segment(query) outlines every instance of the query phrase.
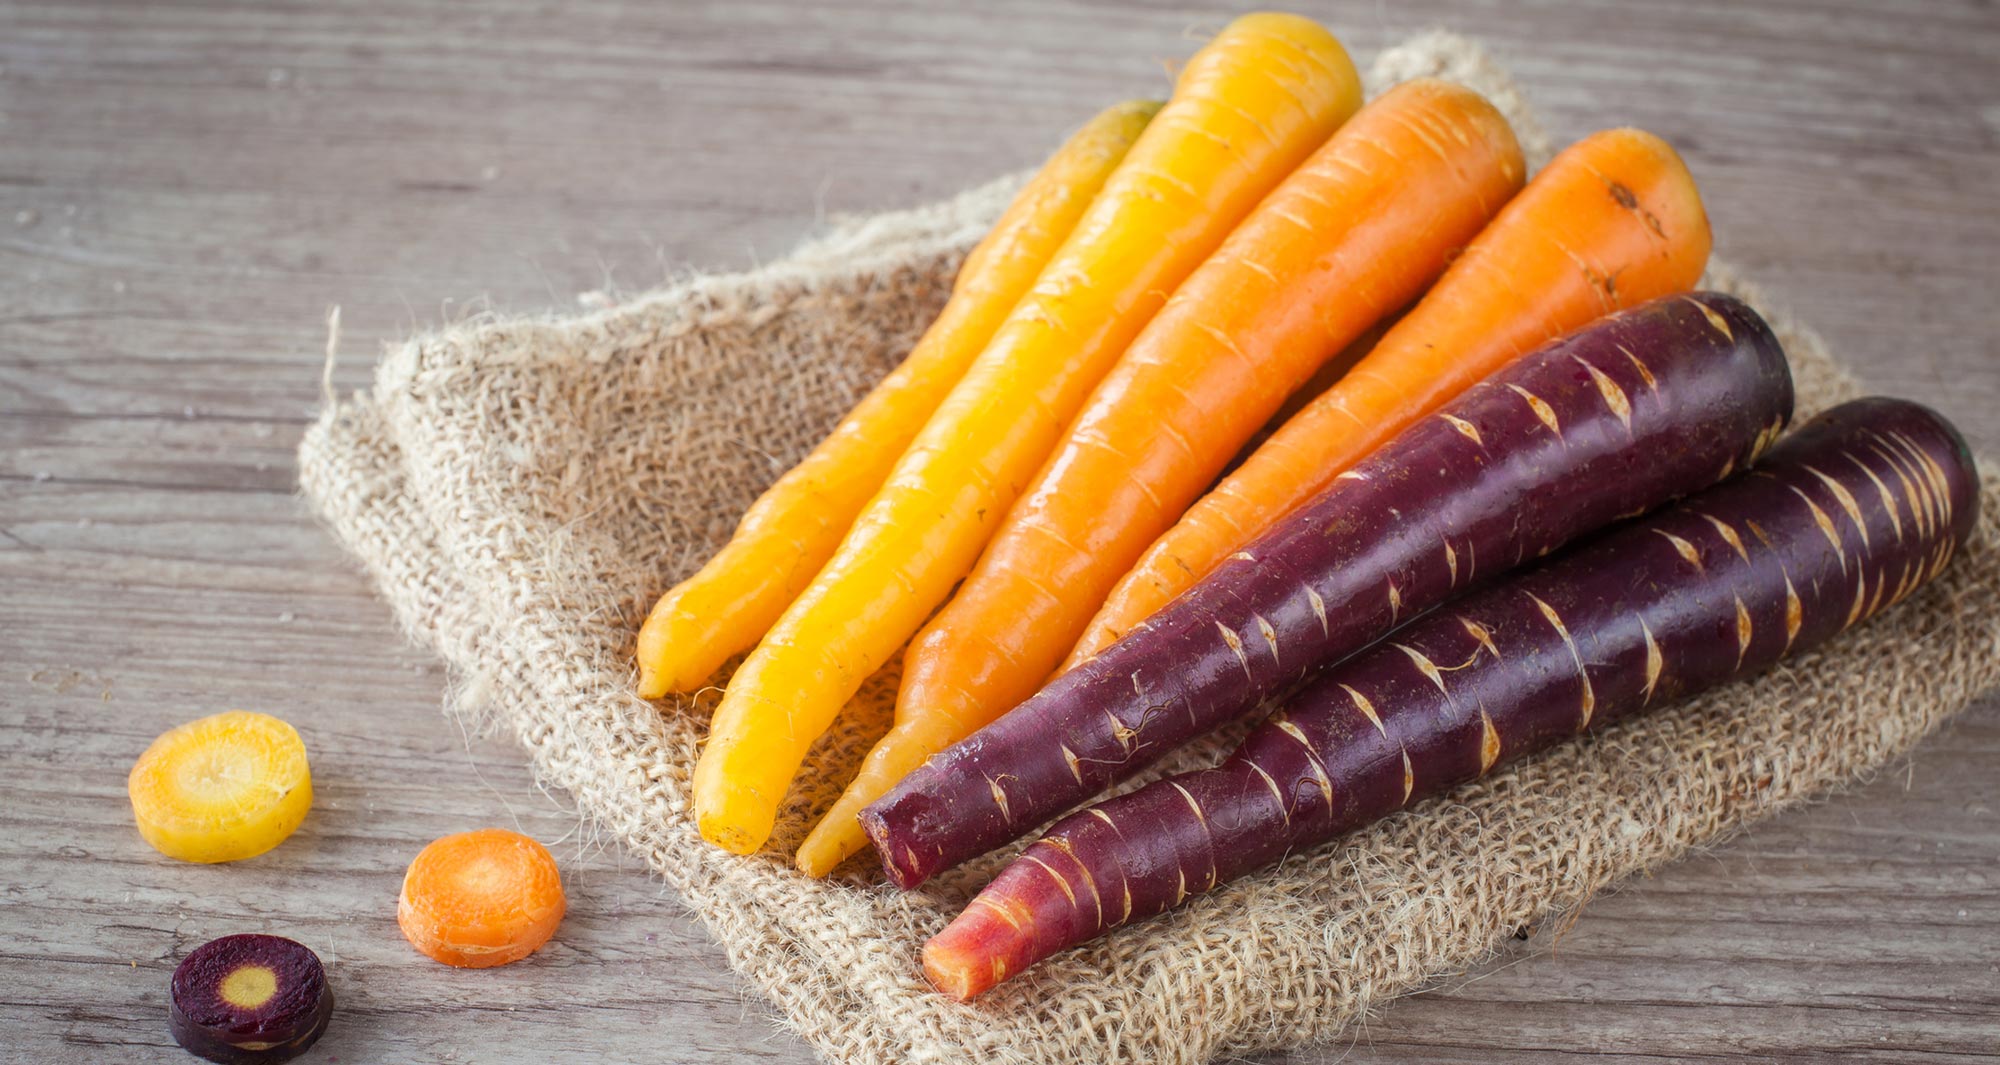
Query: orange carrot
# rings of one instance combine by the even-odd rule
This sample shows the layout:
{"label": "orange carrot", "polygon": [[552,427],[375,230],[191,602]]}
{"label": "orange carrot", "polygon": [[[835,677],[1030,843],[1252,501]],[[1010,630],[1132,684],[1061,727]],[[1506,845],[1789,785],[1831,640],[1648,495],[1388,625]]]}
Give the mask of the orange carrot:
{"label": "orange carrot", "polygon": [[874,388],[809,455],[771,486],[745,513],[730,541],[695,574],[661,596],[638,633],[636,657],[640,668],[639,694],[649,699],[698,687],[729,657],[755,644],[831,556],[858,514],[922,426],[1033,283],[1161,105],[1155,100],[1121,102],[1100,113],[1071,137],[1027,184],[960,267],[949,302],[901,364]]}
{"label": "orange carrot", "polygon": [[855,816],[931,755],[968,735],[1032,693],[1074,643],[1104,595],[1152,540],[1169,526],[1296,387],[1370,325],[1416,296],[1519,189],[1525,172],[1520,150],[1504,118],[1476,92],[1424,78],[1401,85],[1364,109],[1284,182],[1177,291],[1104,379],[1035,484],[1019,499],[954,599],[917,635],[905,656],[895,727],[870,753],[854,781],[801,847],[796,863],[810,875],[823,875],[868,843]]}
{"label": "orange carrot", "polygon": [[1669,144],[1643,131],[1619,128],[1589,136],[1558,155],[1469,247],[1422,300],[1356,368],[1293,418],[1153,545],[1111,593],[1062,668],[1069,669],[1115,641],[1388,439],[1515,357],[1611,311],[1690,288],[1702,274],[1710,248],[1710,230],[1693,178]]}
{"label": "orange carrot", "polygon": [[736,853],[753,853],[768,839],[778,809],[812,742],[828,728],[868,676],[901,647],[974,565],[985,544],[1104,375],[1173,291],[1278,184],[1316,150],[1359,107],[1359,80],[1338,40],[1309,18],[1253,13],[1236,19],[1184,66],[1170,99],[1148,126],[1036,282],[911,444],[834,554],[731,678],[693,775],[693,807],[702,837]]}
{"label": "orange carrot", "polygon": [[426,846],[408,867],[398,904],[398,924],[407,940],[423,954],[449,965],[473,969],[503,965],[525,957],[549,941],[565,913],[566,901],[558,869],[548,851],[536,840],[504,829],[490,828],[443,837]]}

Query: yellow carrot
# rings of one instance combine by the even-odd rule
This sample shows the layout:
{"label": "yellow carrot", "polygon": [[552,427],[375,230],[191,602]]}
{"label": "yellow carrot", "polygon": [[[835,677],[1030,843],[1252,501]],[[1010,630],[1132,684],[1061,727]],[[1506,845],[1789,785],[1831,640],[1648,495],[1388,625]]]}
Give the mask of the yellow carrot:
{"label": "yellow carrot", "polygon": [[1359,107],[1359,81],[1340,43],[1309,18],[1258,13],[1239,18],[1187,63],[1175,90],[1032,288],[915,440],[829,562],[738,671],[715,713],[710,740],[695,769],[694,798],[697,823],[705,838],[736,853],[752,853],[768,838],[777,808],[807,752],[866,678],[900,647],[970,568],[1007,509],[1053,448],[1088,393],[1172,291],[1255,205]]}
{"label": "yellow carrot", "polygon": [[729,543],[694,574],[660,597],[638,635],[639,694],[647,699],[697,688],[728,658],[755,644],[831,556],[855,518],[922,426],[1027,291],[1159,107],[1159,101],[1139,100],[1112,105],[1077,131],[1024,187],[985,238],[965,257],[947,305],[900,365],[877,385],[809,455],[777,481],[746,511]]}

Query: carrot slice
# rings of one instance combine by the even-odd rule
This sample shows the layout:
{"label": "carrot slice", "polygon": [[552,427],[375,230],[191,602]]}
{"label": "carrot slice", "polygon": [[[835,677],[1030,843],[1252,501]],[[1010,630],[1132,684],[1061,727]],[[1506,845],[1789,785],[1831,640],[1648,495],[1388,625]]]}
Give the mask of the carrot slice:
{"label": "carrot slice", "polygon": [[212,715],[177,727],[159,736],[138,759],[128,775],[128,792],[139,831],[149,844],[170,858],[199,863],[231,862],[264,853],[288,838],[302,823],[313,798],[306,748],[293,726],[269,715],[237,710]]}
{"label": "carrot slice", "polygon": [[489,828],[443,837],[426,846],[408,867],[398,904],[398,923],[406,939],[423,954],[451,966],[477,968],[505,965],[533,953],[550,939],[566,911],[566,900],[557,866],[546,848],[530,837],[503,829]]}

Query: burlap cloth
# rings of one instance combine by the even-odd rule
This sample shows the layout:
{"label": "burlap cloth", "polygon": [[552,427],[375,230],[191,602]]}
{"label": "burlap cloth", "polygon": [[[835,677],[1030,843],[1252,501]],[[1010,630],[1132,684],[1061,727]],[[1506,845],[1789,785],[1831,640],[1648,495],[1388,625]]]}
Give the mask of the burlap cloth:
{"label": "burlap cloth", "polygon": [[[711,704],[654,706],[633,696],[632,636],[651,599],[723,543],[740,511],[905,352],[942,303],[958,259],[1016,187],[1011,178],[922,210],[843,222],[784,261],[745,274],[703,277],[585,316],[462,323],[386,352],[373,390],[333,405],[307,433],[300,454],[304,493],[375,580],[405,629],[451,664],[456,708],[513,731],[539,771],[664,876],[801,1037],[834,1062],[1184,1062],[1329,1038],[1368,1007],[1475,963],[1518,929],[1787,805],[1860,778],[1902,752],[2000,679],[2000,483],[1988,476],[1978,541],[1930,588],[1871,623],[1766,675],[1540,757],[1045,964],[967,1006],[930,992],[916,969],[917,950],[999,866],[995,856],[913,893],[897,893],[859,860],[825,883],[795,874],[787,856],[884,725],[895,677],[879,676],[816,751],[765,855],[737,858],[699,840],[689,812],[689,779]],[[1533,162],[1547,158],[1546,138],[1507,79],[1467,40],[1432,33],[1379,56],[1372,85],[1436,72],[1482,90],[1512,117]],[[1796,371],[1800,418],[1857,391],[1814,334],[1773,314]],[[1169,769],[1213,761],[1230,736],[1185,751]],[[1725,268],[1709,282],[1757,301]]]}

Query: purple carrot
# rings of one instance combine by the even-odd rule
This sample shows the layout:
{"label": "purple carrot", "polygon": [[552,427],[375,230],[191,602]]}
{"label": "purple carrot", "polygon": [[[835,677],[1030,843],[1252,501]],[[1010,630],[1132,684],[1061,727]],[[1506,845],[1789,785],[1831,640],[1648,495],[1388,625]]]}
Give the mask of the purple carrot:
{"label": "purple carrot", "polygon": [[1791,413],[1792,388],[1780,345],[1757,313],[1728,295],[1704,293],[1658,300],[1610,317],[1520,359],[1405,431],[1131,633],[984,729],[930,760],[860,816],[891,880],[905,888],[1017,837],[1130,776],[1192,738],[1277,701],[1317,670],[1358,650],[1408,619],[1570,539],[1719,481],[1772,443]]}
{"label": "purple carrot", "polygon": [[1626,525],[1545,565],[1435,612],[1322,675],[1257,729],[1218,768],[1171,777],[1064,818],[996,878],[924,952],[925,969],[940,988],[963,1000],[1054,952],[1174,907],[1184,899],[1477,777],[1504,763],[1671,701],[1753,673],[1823,641],[1905,597],[1936,576],[1969,536],[1979,503],[1972,457],[1950,424],[1926,408],[1897,399],[1852,402],[1815,419],[1753,471],[1660,514]]}

